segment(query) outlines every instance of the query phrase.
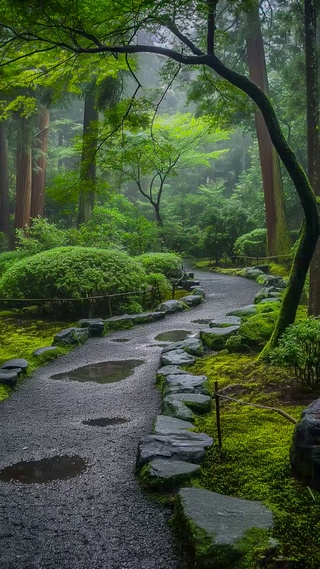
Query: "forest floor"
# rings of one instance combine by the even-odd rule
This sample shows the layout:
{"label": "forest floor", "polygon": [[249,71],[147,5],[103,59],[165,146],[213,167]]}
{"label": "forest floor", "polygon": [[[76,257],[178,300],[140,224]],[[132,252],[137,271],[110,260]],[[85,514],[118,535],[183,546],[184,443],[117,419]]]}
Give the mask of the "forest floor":
{"label": "forest floor", "polygon": [[[160,410],[160,395],[154,386],[162,344],[154,339],[157,334],[171,330],[199,331],[203,325],[196,321],[221,317],[229,310],[251,302],[258,287],[257,283],[239,278],[199,271],[195,273],[206,293],[206,302],[193,310],[168,317],[162,321],[116,332],[103,338],[91,339],[84,345],[35,372],[32,377],[25,380],[15,393],[0,405],[0,469],[21,461],[34,461],[57,456],[78,456],[86,461],[81,475],[65,480],[57,480],[41,484],[11,483],[0,481],[0,569],[177,569],[182,567],[182,556],[166,521],[172,512],[159,502],[150,500],[140,487],[133,471],[139,438],[151,432],[153,419]],[[129,378],[107,384],[50,379],[54,375],[99,362],[133,360],[143,360]],[[83,421],[95,418],[120,419],[127,421],[104,427],[84,425]]]}

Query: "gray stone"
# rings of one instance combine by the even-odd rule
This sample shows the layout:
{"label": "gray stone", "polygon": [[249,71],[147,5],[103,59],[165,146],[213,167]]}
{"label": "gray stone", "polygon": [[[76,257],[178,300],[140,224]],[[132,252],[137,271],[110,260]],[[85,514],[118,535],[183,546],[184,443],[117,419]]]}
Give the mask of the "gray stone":
{"label": "gray stone", "polygon": [[192,365],[195,361],[195,357],[185,352],[183,349],[178,350],[170,351],[161,355],[161,366],[172,365],[177,365],[175,366],[184,365]]}
{"label": "gray stone", "polygon": [[200,394],[192,393],[175,393],[173,394],[169,394],[164,397],[163,404],[164,414],[174,416],[183,420],[192,420],[192,418],[187,417],[176,414],[176,408],[181,412],[180,404],[184,405],[188,408],[197,413],[206,413],[210,411],[212,406],[212,401],[210,396]]}
{"label": "gray stone", "polygon": [[265,273],[258,268],[256,267],[245,267],[247,268],[243,268],[241,272],[241,276],[245,276],[244,277],[256,280],[258,277],[264,274]]}
{"label": "gray stone", "polygon": [[186,373],[185,370],[182,369],[177,366],[173,365],[168,365],[162,367],[158,369],[157,376],[158,379],[162,379],[160,378],[165,377],[168,375],[182,375]]}
{"label": "gray stone", "polygon": [[85,343],[89,336],[88,328],[80,328],[72,327],[63,330],[54,336],[53,345],[64,346],[75,345],[79,345]]}
{"label": "gray stone", "polygon": [[171,314],[177,312],[182,312],[184,309],[183,303],[179,300],[169,300],[162,303],[158,306],[157,310],[163,312],[163,311],[168,314]]}
{"label": "gray stone", "polygon": [[15,358],[7,361],[3,364],[2,364],[0,369],[12,369],[19,368],[24,371],[27,369],[28,365],[29,365],[27,360],[23,358]]}
{"label": "gray stone", "polygon": [[181,432],[185,432],[185,431],[194,429],[194,425],[190,422],[181,420],[170,416],[162,415],[157,415],[154,426],[154,434],[158,434],[162,435],[173,434]]}
{"label": "gray stone", "polygon": [[159,458],[149,462],[148,476],[152,479],[159,479],[156,481],[169,483],[173,485],[186,482],[189,477],[200,472],[200,465],[177,460]]}
{"label": "gray stone", "polygon": [[261,302],[261,300],[269,298],[279,298],[281,291],[279,288],[272,286],[268,287],[264,287],[259,291],[256,294],[254,299],[254,303],[256,304]]}
{"label": "gray stone", "polygon": [[[191,532],[197,541],[193,545],[196,565],[208,568],[225,568],[234,567],[244,553],[241,541],[245,536],[246,532],[254,528],[266,531],[265,537],[273,527],[273,519],[271,511],[258,501],[252,501],[236,498],[197,488],[181,488],[178,497],[179,504],[177,517],[188,533],[188,527],[197,528],[202,531]],[[206,548],[201,547],[206,542]]]}
{"label": "gray stone", "polygon": [[91,319],[89,318],[87,319],[82,319],[78,322],[78,326],[81,328],[88,328],[90,337],[103,336],[104,334],[105,328],[105,324],[103,319],[101,318],[95,318]]}
{"label": "gray stone", "polygon": [[232,310],[227,313],[227,316],[237,316],[241,317],[245,316],[249,316],[253,315],[257,313],[257,306],[254,304],[250,305],[249,305]]}
{"label": "gray stone", "polygon": [[188,306],[190,307],[194,307],[200,304],[202,300],[202,297],[198,295],[194,294],[190,295],[188,295],[180,298],[180,301],[184,303]]}
{"label": "gray stone", "polygon": [[201,297],[201,298],[205,298],[205,294],[204,289],[200,286],[193,286],[190,288],[190,292],[194,295],[197,295]]}
{"label": "gray stone", "polygon": [[186,279],[181,281],[183,282],[181,283],[184,289],[188,291],[191,290],[192,287],[196,286],[200,286],[200,282],[198,280],[190,279]]}
{"label": "gray stone", "polygon": [[281,302],[281,298],[279,296],[277,297],[269,298],[265,298],[260,301],[259,304],[271,302]]}
{"label": "gray stone", "polygon": [[162,353],[166,353],[171,351],[182,350],[190,354],[195,356],[199,356],[203,355],[203,345],[200,339],[196,337],[189,337],[184,340],[171,344],[167,347],[163,348]]}
{"label": "gray stone", "polygon": [[127,329],[133,327],[132,316],[133,315],[123,314],[125,315],[118,316],[114,316],[104,320],[106,330],[112,330]]}
{"label": "gray stone", "polygon": [[180,433],[167,435],[149,435],[145,437],[139,442],[137,458],[137,467],[140,468],[145,464],[156,458],[171,459],[199,464],[205,457],[205,448],[212,445],[212,439],[204,433],[184,432]]}
{"label": "gray stone", "polygon": [[213,350],[220,350],[224,349],[226,342],[228,338],[236,334],[241,326],[235,324],[234,326],[211,328],[208,330],[204,330],[200,332],[200,337],[203,343],[203,344],[207,346]]}
{"label": "gray stone", "polygon": [[205,375],[197,376],[189,374],[183,375],[170,375],[166,377],[166,381],[164,390],[165,394],[180,393],[196,393],[204,395],[209,395],[209,391],[206,385],[208,381],[208,379]]}
{"label": "gray stone", "polygon": [[194,422],[195,418],[194,414],[189,407],[186,406],[184,402],[176,398],[172,395],[169,395],[164,398],[163,403],[163,414],[176,418],[183,421],[190,422]]}
{"label": "gray stone", "polygon": [[258,284],[259,284],[263,286],[274,286],[278,288],[286,288],[286,281],[281,277],[273,275],[260,275],[257,279]]}
{"label": "gray stone", "polygon": [[156,311],[154,312],[144,312],[131,315],[132,321],[135,324],[156,322],[157,321],[165,318],[167,312],[163,311]]}
{"label": "gray stone", "polygon": [[0,368],[0,384],[6,385],[13,389],[15,386],[17,382],[18,378],[18,369],[21,373],[21,368],[9,369],[4,369]]}
{"label": "gray stone", "polygon": [[234,325],[239,325],[240,327],[241,322],[241,318],[237,316],[226,316],[220,319],[216,319],[209,322],[209,327],[212,328],[219,328],[228,327]]}
{"label": "gray stone", "polygon": [[45,353],[55,351],[59,348],[56,346],[44,346],[46,347],[39,348],[34,351],[33,354],[36,357],[40,356]]}
{"label": "gray stone", "polygon": [[316,490],[320,490],[320,399],[317,399],[306,409],[302,412],[300,420],[296,426],[294,431],[292,444],[290,454],[292,472],[295,478],[307,485]]}

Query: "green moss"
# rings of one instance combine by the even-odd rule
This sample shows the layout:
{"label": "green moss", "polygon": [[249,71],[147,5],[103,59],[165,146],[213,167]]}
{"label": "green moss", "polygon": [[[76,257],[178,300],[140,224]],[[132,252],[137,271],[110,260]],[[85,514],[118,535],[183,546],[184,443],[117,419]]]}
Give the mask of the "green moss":
{"label": "green moss", "polygon": [[251,317],[245,322],[240,325],[239,333],[242,337],[247,345],[251,347],[260,347],[264,345],[271,336],[274,328],[276,316],[276,311],[270,312],[257,314]]}
{"label": "green moss", "polygon": [[0,384],[0,401],[2,401],[8,398],[11,392],[11,389],[9,387]]}
{"label": "green moss", "polygon": [[110,321],[112,322],[106,321],[105,322],[105,332],[124,330],[133,328],[134,325],[132,321],[132,320],[127,319],[129,320]]}

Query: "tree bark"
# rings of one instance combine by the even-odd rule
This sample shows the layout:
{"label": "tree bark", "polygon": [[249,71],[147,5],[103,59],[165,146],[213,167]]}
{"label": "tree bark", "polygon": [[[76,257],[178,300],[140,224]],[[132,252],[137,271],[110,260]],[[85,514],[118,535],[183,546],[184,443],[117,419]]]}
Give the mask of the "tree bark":
{"label": "tree bark", "polygon": [[80,186],[78,208],[78,216],[77,225],[78,227],[89,220],[93,210],[95,194],[96,174],[96,155],[98,140],[98,112],[95,106],[94,94],[87,94],[85,98],[83,129],[83,135],[82,152],[80,170]]}
{"label": "tree bark", "polygon": [[[268,254],[270,256],[278,256],[287,254],[290,250],[290,237],[285,217],[284,195],[283,190],[279,158],[273,146],[263,117],[260,111],[256,110],[255,114],[256,130],[258,142],[261,169],[263,184],[266,217]],[[264,48],[259,13],[258,3],[253,11],[248,15],[248,29],[246,41],[249,73],[250,79],[254,82],[268,95],[269,91]]]}
{"label": "tree bark", "polygon": [[9,210],[9,190],[8,167],[8,148],[6,132],[6,126],[5,121],[0,121],[0,231],[4,233],[7,239],[8,243],[10,243],[10,226],[9,219],[10,221]]}
{"label": "tree bark", "polygon": [[[317,9],[315,0],[305,0],[305,45],[306,67],[306,89],[307,111],[307,143],[308,175],[310,183],[316,195],[320,196],[320,145],[319,130],[320,126],[319,107],[318,71],[317,50]],[[319,239],[317,244],[310,267],[309,300],[309,315],[316,316],[320,315],[320,244]]]}
{"label": "tree bark", "polygon": [[19,117],[18,122],[17,158],[16,159],[16,198],[15,221],[15,229],[20,229],[30,225],[31,193],[32,166],[31,157],[31,132],[29,120],[23,117]]}
{"label": "tree bark", "polygon": [[34,218],[39,216],[43,217],[44,213],[45,182],[49,131],[49,118],[50,114],[48,108],[42,107],[39,114],[38,128],[38,132],[35,139],[34,150],[34,156],[32,176],[31,208],[30,217]]}

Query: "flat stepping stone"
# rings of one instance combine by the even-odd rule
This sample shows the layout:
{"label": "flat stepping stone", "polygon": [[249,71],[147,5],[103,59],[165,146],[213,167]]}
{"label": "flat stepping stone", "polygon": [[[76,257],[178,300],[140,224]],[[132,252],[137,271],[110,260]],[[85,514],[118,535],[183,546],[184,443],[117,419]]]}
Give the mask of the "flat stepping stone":
{"label": "flat stepping stone", "polygon": [[184,402],[176,398],[172,395],[169,395],[164,398],[163,403],[163,414],[172,417],[176,418],[182,421],[191,422],[191,423],[195,420],[195,416],[189,407],[186,406]]}
{"label": "flat stepping stone", "polygon": [[201,302],[202,301],[202,297],[200,295],[192,294],[193,295],[188,295],[180,298],[180,301],[186,304],[187,306],[192,307],[198,306]]}
{"label": "flat stepping stone", "polygon": [[182,375],[186,373],[185,370],[182,369],[177,366],[172,365],[168,365],[162,367],[158,369],[157,376],[157,378],[161,378],[166,376],[169,375]]}
{"label": "flat stepping stone", "polygon": [[255,304],[251,304],[243,307],[237,308],[228,312],[226,316],[237,316],[241,317],[245,316],[249,316],[253,315],[257,313],[257,307]]}
{"label": "flat stepping stone", "polygon": [[[197,488],[181,488],[178,494],[178,507],[176,516],[177,522],[181,523],[185,535],[194,551],[196,565],[210,569],[234,567],[236,562],[243,556],[245,550],[242,541],[246,536],[246,532],[255,528],[266,531],[264,543],[268,541],[267,534],[273,527],[273,520],[271,511],[260,502],[235,498]],[[263,532],[261,538],[258,533],[257,539],[257,546],[263,538]],[[271,547],[269,542],[265,549]]]}
{"label": "flat stepping stone", "polygon": [[5,370],[18,368],[21,370],[25,371],[29,365],[27,360],[23,358],[15,358],[7,361],[3,364],[1,366],[0,370],[3,369],[7,369]]}
{"label": "flat stepping stone", "polygon": [[195,361],[195,357],[187,353],[184,350],[180,349],[178,350],[174,350],[167,353],[163,353],[161,356],[161,366],[172,365],[192,365]]}
{"label": "flat stepping stone", "polygon": [[225,316],[224,318],[213,320],[209,322],[209,327],[211,328],[215,328],[228,327],[234,325],[241,325],[241,318],[237,316]]}
{"label": "flat stepping stone", "polygon": [[181,312],[185,309],[181,301],[177,300],[169,300],[159,304],[158,309],[159,311],[163,311],[167,313],[168,314],[172,314],[177,312]]}
{"label": "flat stepping stone", "polygon": [[18,369],[21,373],[21,368],[7,369],[7,370],[0,368],[0,384],[9,386],[12,390],[15,386],[17,382],[18,378]]}
{"label": "flat stepping stone", "polygon": [[165,318],[167,312],[163,311],[157,311],[155,312],[147,312],[139,313],[132,315],[131,316],[132,322],[135,324],[156,322],[157,321]]}
{"label": "flat stepping stone", "polygon": [[175,351],[181,349],[190,354],[195,356],[199,356],[203,355],[203,346],[202,342],[199,338],[195,337],[190,337],[183,340],[169,345],[162,349],[162,353],[166,353],[171,351]]}
{"label": "flat stepping stone", "polygon": [[128,329],[133,327],[132,315],[124,314],[125,315],[111,317],[107,319],[104,320],[105,328],[107,330],[113,330]]}
{"label": "flat stepping stone", "polygon": [[38,357],[45,353],[55,351],[59,348],[56,346],[44,346],[46,347],[39,348],[35,350],[34,349],[33,356]]}
{"label": "flat stepping stone", "polygon": [[226,342],[230,336],[235,335],[238,331],[240,327],[239,325],[232,325],[234,326],[222,327],[210,328],[210,330],[200,331],[200,338],[205,345],[213,350],[220,350],[224,349]]}
{"label": "flat stepping stone", "polygon": [[62,330],[54,336],[53,345],[56,346],[60,346],[79,345],[85,343],[89,336],[88,328],[80,328],[73,327]]}
{"label": "flat stepping stone", "polygon": [[140,468],[145,464],[156,458],[163,458],[168,459],[172,458],[179,461],[192,462],[198,464],[205,458],[205,448],[211,446],[213,441],[209,436],[204,433],[185,432],[176,434],[164,435],[149,435],[145,437],[139,442],[137,458],[137,467]]}
{"label": "flat stepping stone", "polygon": [[170,416],[162,415],[157,415],[154,426],[154,434],[163,435],[171,434],[175,434],[180,432],[184,432],[188,430],[194,430],[194,425],[190,422],[181,420]]}
{"label": "flat stepping stone", "polygon": [[184,412],[182,417],[181,414],[182,410],[181,405],[194,412],[202,414],[210,411],[212,407],[212,401],[211,397],[204,395],[192,393],[177,393],[173,394],[165,395],[163,402],[163,414],[173,416],[183,420],[193,420],[193,416],[189,418]]}
{"label": "flat stepping stone", "polygon": [[101,318],[95,318],[91,319],[87,318],[89,319],[82,319],[78,322],[78,326],[81,328],[88,328],[90,337],[101,336],[105,335],[104,334],[105,328],[105,324],[103,319]]}
{"label": "flat stepping stone", "polygon": [[191,477],[199,473],[201,469],[198,464],[170,459],[156,458],[149,462],[146,467],[144,478],[152,487],[176,487],[177,485],[186,484]]}
{"label": "flat stepping stone", "polygon": [[166,377],[166,381],[164,390],[166,394],[181,393],[196,393],[204,395],[210,395],[207,385],[208,379],[205,375],[197,376],[189,374],[183,375],[169,375]]}

